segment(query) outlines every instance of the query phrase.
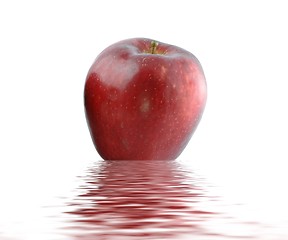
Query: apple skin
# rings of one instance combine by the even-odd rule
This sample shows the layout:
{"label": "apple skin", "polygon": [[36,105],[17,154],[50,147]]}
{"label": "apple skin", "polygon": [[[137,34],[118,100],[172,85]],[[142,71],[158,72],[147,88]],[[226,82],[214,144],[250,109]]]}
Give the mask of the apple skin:
{"label": "apple skin", "polygon": [[200,120],[206,104],[207,90],[205,77],[200,63],[193,54],[179,47],[145,38],[132,38],[113,44],[100,53],[89,70],[85,83],[84,94],[85,114],[92,139],[96,149],[102,158],[106,160],[169,160],[176,159],[186,147]]}

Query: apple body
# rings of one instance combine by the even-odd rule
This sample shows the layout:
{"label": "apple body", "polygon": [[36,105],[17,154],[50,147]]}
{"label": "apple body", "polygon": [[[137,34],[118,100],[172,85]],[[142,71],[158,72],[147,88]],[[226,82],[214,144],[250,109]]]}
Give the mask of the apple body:
{"label": "apple body", "polygon": [[92,140],[98,152],[103,159],[110,160],[155,160],[169,160],[176,159],[187,145],[201,118],[206,103],[207,93],[206,80],[200,63],[193,54],[179,47],[145,38],[134,38],[121,41],[110,46],[100,53],[89,70],[85,83],[84,94],[85,113]]}

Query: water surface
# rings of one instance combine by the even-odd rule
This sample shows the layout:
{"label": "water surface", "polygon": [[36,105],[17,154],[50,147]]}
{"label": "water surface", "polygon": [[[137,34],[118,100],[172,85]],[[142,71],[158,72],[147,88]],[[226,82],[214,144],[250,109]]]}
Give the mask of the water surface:
{"label": "water surface", "polygon": [[[202,176],[187,165],[178,161],[98,161],[93,164],[80,175],[76,177],[77,183],[71,191],[62,195],[55,196],[37,208],[31,204],[31,213],[29,217],[29,210],[17,213],[17,207],[5,216],[11,217],[8,221],[0,217],[0,240],[40,239],[61,240],[119,239],[168,239],[194,239],[212,240],[229,239],[233,240],[242,239],[276,240],[288,239],[288,217],[283,215],[277,220],[277,216],[264,221],[262,217],[264,208],[258,209],[237,201],[229,201],[210,180]],[[273,202],[266,209],[276,206]]]}

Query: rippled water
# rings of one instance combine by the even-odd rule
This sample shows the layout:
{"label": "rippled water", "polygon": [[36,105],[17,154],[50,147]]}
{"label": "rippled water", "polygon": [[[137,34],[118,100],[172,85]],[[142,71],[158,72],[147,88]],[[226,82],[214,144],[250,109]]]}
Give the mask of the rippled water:
{"label": "rippled water", "polygon": [[[263,211],[275,206],[276,202],[258,209],[257,204],[250,206],[243,203],[227,199],[225,194],[221,195],[221,191],[209,181],[185,164],[175,161],[98,161],[87,169],[85,173],[77,177],[77,186],[67,195],[58,195],[35,209],[35,204],[27,205],[27,211],[16,207],[6,212],[5,220],[0,218],[0,240],[44,239],[57,240],[69,239],[73,240],[144,239],[193,239],[213,240],[228,239],[266,239],[273,240],[288,239],[288,217],[284,208],[278,219],[276,214],[268,218]],[[26,198],[22,194],[18,200]],[[34,209],[29,216],[29,209]],[[274,209],[279,212],[279,207]]]}

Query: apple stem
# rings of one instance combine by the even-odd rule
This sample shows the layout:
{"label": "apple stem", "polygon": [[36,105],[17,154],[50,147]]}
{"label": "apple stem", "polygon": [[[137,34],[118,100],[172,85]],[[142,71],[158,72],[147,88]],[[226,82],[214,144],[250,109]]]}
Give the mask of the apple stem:
{"label": "apple stem", "polygon": [[157,42],[153,40],[152,42],[151,40],[151,43],[150,50],[152,54],[156,54],[156,49],[158,45],[158,42]]}

